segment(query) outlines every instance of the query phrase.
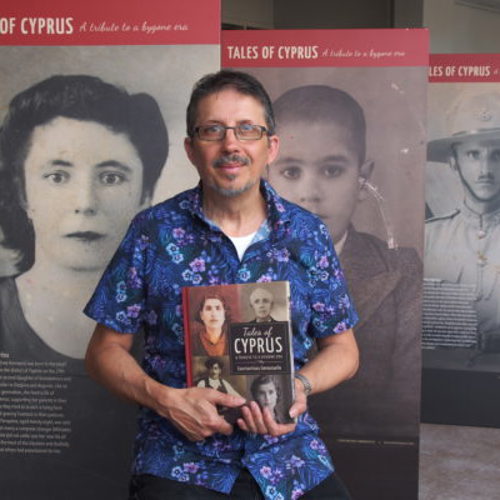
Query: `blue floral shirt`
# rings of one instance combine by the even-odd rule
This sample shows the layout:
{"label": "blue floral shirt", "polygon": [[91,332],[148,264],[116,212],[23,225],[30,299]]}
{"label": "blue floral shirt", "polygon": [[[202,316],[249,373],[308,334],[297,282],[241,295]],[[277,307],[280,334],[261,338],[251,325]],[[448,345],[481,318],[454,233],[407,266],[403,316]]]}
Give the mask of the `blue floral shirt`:
{"label": "blue floral shirt", "polygon": [[[358,317],[351,304],[342,272],[326,227],[316,216],[280,198],[266,182],[262,180],[261,189],[267,204],[266,232],[261,230],[240,261],[232,242],[202,212],[202,186],[182,193],[137,215],[85,310],[87,315],[118,332],[129,333],[145,332],[145,347],[142,365],[148,375],[170,387],[185,387],[186,379],[181,291],[183,286],[207,285],[286,280],[290,281],[294,356],[295,368],[300,369],[307,360],[307,353],[313,344],[313,340],[352,328]],[[318,425],[307,412],[301,416],[294,432],[277,438],[246,433],[236,428],[231,437],[218,434],[199,442],[190,442],[166,419],[147,408],[141,408],[133,469],[133,474],[150,474],[207,487],[228,494],[242,467],[248,468],[268,500],[295,499],[319,483],[334,470],[324,443],[318,438]]]}

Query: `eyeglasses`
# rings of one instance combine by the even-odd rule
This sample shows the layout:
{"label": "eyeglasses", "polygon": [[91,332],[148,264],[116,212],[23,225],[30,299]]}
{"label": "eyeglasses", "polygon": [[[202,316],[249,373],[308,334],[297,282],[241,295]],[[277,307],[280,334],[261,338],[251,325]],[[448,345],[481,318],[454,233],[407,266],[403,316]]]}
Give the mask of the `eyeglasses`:
{"label": "eyeglasses", "polygon": [[260,140],[264,134],[268,134],[268,130],[264,126],[246,123],[235,126],[224,126],[220,124],[203,125],[195,128],[194,131],[200,140],[209,141],[221,141],[225,138],[227,129],[231,129],[234,130],[235,135],[238,140]]}

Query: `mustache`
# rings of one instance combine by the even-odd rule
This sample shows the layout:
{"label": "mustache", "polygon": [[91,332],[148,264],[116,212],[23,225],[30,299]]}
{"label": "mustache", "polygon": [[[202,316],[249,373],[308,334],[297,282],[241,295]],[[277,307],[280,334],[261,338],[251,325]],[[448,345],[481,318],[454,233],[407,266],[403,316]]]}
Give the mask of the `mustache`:
{"label": "mustache", "polygon": [[247,166],[250,164],[250,160],[247,157],[236,154],[232,154],[228,155],[224,155],[214,160],[213,165],[215,168],[220,167],[228,163],[237,163],[243,166]]}

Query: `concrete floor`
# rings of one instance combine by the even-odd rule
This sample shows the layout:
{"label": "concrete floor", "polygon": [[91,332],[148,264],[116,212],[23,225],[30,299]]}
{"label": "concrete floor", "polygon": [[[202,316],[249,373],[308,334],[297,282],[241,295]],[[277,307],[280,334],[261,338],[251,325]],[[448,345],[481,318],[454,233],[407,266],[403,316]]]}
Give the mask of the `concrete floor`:
{"label": "concrete floor", "polygon": [[500,500],[500,429],[422,424],[420,432],[420,473],[419,500]]}

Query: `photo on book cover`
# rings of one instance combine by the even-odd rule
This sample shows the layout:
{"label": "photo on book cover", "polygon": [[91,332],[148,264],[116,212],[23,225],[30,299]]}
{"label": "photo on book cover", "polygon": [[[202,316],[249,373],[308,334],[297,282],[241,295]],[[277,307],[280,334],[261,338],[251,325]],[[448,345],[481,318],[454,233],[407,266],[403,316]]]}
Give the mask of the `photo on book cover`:
{"label": "photo on book cover", "polygon": [[[258,402],[262,409],[267,407],[278,423],[288,423],[294,421],[288,416],[288,411],[293,402],[293,365],[289,302],[289,282],[266,282],[211,286],[187,287],[183,288],[183,302],[185,333],[186,363],[188,374],[187,386],[209,387],[224,393],[239,395],[246,399]],[[233,424],[240,412],[220,407],[219,412]]]}

